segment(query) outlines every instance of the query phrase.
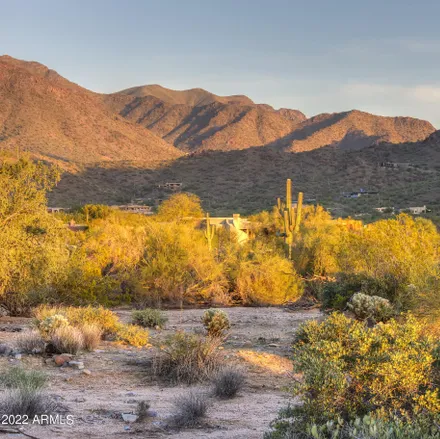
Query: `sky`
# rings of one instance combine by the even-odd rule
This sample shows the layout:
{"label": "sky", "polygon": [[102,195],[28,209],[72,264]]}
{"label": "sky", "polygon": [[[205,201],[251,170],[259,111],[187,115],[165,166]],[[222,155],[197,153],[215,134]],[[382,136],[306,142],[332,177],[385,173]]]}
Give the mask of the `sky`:
{"label": "sky", "polygon": [[74,82],[94,91],[108,93],[137,85],[158,84],[174,89],[203,88],[220,95],[245,94],[256,102],[301,110],[307,115],[356,109],[387,116],[410,116],[426,119],[440,128],[440,0],[251,0],[55,0],[0,0],[0,53],[23,59],[41,62]]}

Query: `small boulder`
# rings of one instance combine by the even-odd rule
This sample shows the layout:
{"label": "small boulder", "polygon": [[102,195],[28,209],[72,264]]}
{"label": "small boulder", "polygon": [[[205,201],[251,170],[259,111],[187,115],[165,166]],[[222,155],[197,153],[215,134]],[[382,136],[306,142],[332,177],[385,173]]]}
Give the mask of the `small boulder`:
{"label": "small boulder", "polygon": [[70,355],[60,354],[62,355],[57,355],[53,357],[53,359],[55,363],[58,367],[60,367],[71,361],[71,357]]}
{"label": "small boulder", "polygon": [[93,374],[92,373],[89,369],[83,369],[82,372],[82,374],[89,375]]}

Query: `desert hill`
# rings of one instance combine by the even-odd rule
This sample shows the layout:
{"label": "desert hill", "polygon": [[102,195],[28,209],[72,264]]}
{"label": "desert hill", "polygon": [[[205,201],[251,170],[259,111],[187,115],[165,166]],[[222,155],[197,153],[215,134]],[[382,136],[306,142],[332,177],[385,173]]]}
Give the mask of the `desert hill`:
{"label": "desert hill", "polygon": [[33,156],[60,164],[65,168],[73,165],[105,161],[138,160],[151,164],[178,157],[182,154],[177,149],[146,129],[111,113],[102,103],[100,96],[66,80],[55,72],[38,63],[21,61],[7,56],[1,56],[0,62],[0,149],[29,151]]}
{"label": "desert hill", "polygon": [[282,150],[297,152],[307,151],[331,145],[346,149],[359,149],[383,142],[393,143],[421,141],[435,130],[429,122],[409,117],[390,117],[378,116],[355,110],[341,113],[321,114],[308,119],[299,110],[283,109],[275,110],[269,105],[255,104],[248,98],[240,96],[219,97],[200,89],[176,91],[153,85],[130,89],[103,97],[108,108],[131,121],[142,125],[183,151],[193,152],[211,150],[227,151],[243,149],[256,146],[274,146]]}
{"label": "desert hill", "polygon": [[140,98],[148,96],[155,97],[168,104],[179,104],[193,106],[202,106],[217,102],[226,104],[229,103],[233,103],[247,105],[254,105],[253,101],[245,95],[219,96],[200,88],[185,90],[174,90],[163,87],[157,84],[153,84],[151,85],[139,86],[120,91],[119,94],[127,95]]}
{"label": "desert hill", "polygon": [[[2,56],[0,63],[0,149],[28,151],[35,157],[59,164],[67,171],[49,200],[53,204],[65,206],[87,202],[124,203],[136,198],[145,198],[150,204],[169,195],[159,183],[172,181],[181,182],[183,190],[196,193],[204,199],[205,207],[214,213],[228,213],[232,210],[247,213],[270,207],[287,177],[294,179],[296,190],[303,190],[307,198],[313,198],[327,206],[345,209],[342,213],[352,213],[361,210],[360,201],[345,200],[343,193],[366,188],[378,192],[380,198],[361,201],[366,205],[440,205],[438,188],[440,184],[440,135],[429,122],[407,117],[383,117],[357,111],[319,115],[308,119],[298,110],[274,109],[268,105],[256,104],[244,97],[218,97],[202,90],[175,93],[159,87],[136,88],[129,92],[104,95],[89,91],[69,81],[43,65]],[[397,164],[388,168],[382,166],[383,161]]]}
{"label": "desert hill", "polygon": [[188,98],[186,102],[198,102],[193,105],[186,103],[175,103],[160,98],[161,94],[134,97],[129,94],[117,93],[103,98],[110,109],[133,122],[139,123],[162,137],[166,141],[185,151],[220,150],[225,151],[265,145],[289,134],[298,124],[307,118],[300,111],[287,109],[275,110],[268,105],[253,104],[250,100],[241,102],[232,100],[228,97],[201,105],[197,92],[192,98]]}
{"label": "desert hill", "polygon": [[291,133],[283,139],[278,140],[273,144],[285,150],[295,152],[308,151],[330,145],[349,150],[357,150],[381,143],[390,143],[415,142],[423,140],[436,129],[429,122],[409,117],[391,117],[379,116],[356,110],[348,111],[348,112],[318,115],[303,122]]}

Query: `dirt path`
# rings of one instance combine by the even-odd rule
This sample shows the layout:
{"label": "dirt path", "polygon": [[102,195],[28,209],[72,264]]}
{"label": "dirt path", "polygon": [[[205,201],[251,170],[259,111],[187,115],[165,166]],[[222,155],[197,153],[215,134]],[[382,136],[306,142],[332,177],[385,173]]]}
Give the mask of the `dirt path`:
{"label": "dirt path", "polygon": [[[64,438],[72,439],[122,437],[133,438],[163,438],[171,436],[181,439],[198,438],[213,438],[250,439],[261,438],[280,408],[287,404],[289,396],[283,389],[290,381],[291,363],[288,358],[290,345],[296,328],[303,321],[320,317],[319,311],[289,312],[279,308],[227,308],[231,323],[230,335],[224,346],[225,363],[242,367],[247,377],[247,384],[237,398],[226,402],[213,399],[204,427],[177,432],[166,429],[166,418],[172,413],[174,397],[189,390],[188,386],[165,386],[151,376],[151,361],[154,355],[154,349],[136,349],[104,341],[97,351],[78,356],[92,373],[87,375],[70,368],[58,368],[44,362],[41,357],[24,356],[21,360],[0,357],[1,370],[16,364],[46,372],[50,378],[49,393],[56,396],[59,401],[74,418],[74,425],[30,426],[24,430],[41,439]],[[151,331],[151,338],[158,340],[177,329],[202,331],[201,318],[203,310],[165,311],[169,319],[166,330],[160,331]],[[157,415],[148,422],[128,424],[122,420],[121,413],[134,412],[138,401],[147,400]],[[16,333],[0,331],[0,342],[12,343]],[[122,320],[129,321],[130,310],[117,310]],[[209,392],[208,385],[196,386],[197,390]],[[26,325],[30,322],[19,320],[16,325]],[[4,321],[0,320],[0,327],[4,327]]]}

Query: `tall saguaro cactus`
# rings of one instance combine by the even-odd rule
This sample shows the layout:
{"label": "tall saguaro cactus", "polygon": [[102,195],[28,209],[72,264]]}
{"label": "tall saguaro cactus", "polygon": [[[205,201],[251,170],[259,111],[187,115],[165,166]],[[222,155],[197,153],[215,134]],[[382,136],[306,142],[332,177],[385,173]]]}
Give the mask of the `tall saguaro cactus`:
{"label": "tall saguaro cactus", "polygon": [[209,251],[213,250],[212,249],[212,244],[215,233],[215,226],[210,224],[210,217],[208,211],[206,214],[206,229],[204,233],[207,240]]}
{"label": "tall saguaro cactus", "polygon": [[279,197],[277,200],[277,207],[279,212],[283,219],[284,227],[283,233],[285,241],[288,247],[288,251],[289,259],[291,259],[292,253],[293,236],[298,234],[301,221],[303,198],[303,193],[299,191],[298,196],[295,216],[292,207],[292,192],[291,179],[287,179],[286,184],[286,201],[284,205]]}

